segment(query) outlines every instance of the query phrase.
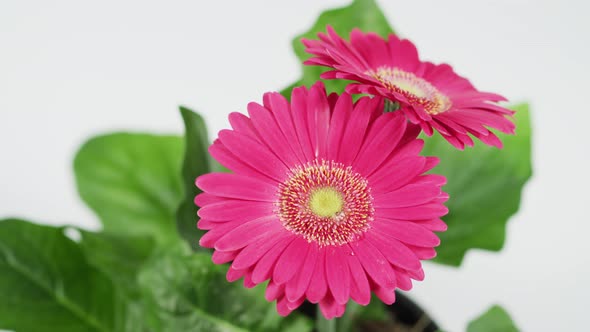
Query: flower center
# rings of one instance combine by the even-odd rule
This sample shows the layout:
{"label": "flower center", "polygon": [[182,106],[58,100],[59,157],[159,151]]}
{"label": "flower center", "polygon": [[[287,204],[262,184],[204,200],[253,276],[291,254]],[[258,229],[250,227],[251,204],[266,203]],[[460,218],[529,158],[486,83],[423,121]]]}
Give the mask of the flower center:
{"label": "flower center", "polygon": [[411,105],[421,105],[429,114],[434,115],[447,111],[451,106],[451,102],[449,98],[443,94],[430,83],[410,72],[404,71],[398,68],[384,67],[380,67],[375,71],[370,71],[366,73],[375,78],[385,87],[389,90],[400,94],[404,96]]}
{"label": "flower center", "polygon": [[350,168],[332,161],[316,161],[292,169],[290,178],[279,186],[277,213],[284,227],[295,234],[303,236],[309,242],[317,242],[320,246],[333,245],[342,245],[355,240],[369,228],[369,224],[373,220],[374,210],[372,204],[372,198],[367,180]]}
{"label": "flower center", "polygon": [[322,217],[334,217],[338,213],[342,211],[343,203],[342,196],[338,190],[331,187],[323,187],[325,188],[320,188],[313,191],[310,197],[309,202],[309,206],[312,212],[316,215]]}

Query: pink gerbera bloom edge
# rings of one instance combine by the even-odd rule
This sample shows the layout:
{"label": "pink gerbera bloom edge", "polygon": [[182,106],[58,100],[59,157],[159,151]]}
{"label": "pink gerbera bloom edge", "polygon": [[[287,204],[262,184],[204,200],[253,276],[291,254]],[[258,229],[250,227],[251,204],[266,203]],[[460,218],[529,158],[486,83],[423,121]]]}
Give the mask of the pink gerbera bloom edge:
{"label": "pink gerbera bloom edge", "polygon": [[446,230],[446,225],[439,218],[449,210],[442,204],[449,198],[440,188],[446,181],[443,176],[424,173],[436,166],[437,158],[418,156],[424,142],[416,138],[417,130],[408,130],[405,118],[398,113],[382,114],[383,99],[364,97],[354,104],[349,94],[327,96],[323,84],[319,83],[308,89],[295,87],[290,104],[278,93],[265,93],[262,105],[253,102],[248,105],[249,118],[237,112],[229,115],[232,130],[223,130],[209,150],[212,156],[235,173],[210,173],[197,178],[196,185],[204,191],[194,199],[200,208],[198,227],[208,231],[198,242],[206,248],[214,248],[213,261],[218,264],[232,262],[226,277],[231,282],[243,277],[245,287],[251,287],[268,280],[265,297],[270,301],[276,300],[278,313],[286,315],[307,300],[318,305],[326,318],[341,316],[349,299],[363,305],[369,304],[372,292],[388,305],[395,301],[395,288],[409,290],[412,286],[411,279],[422,280],[424,275],[420,260],[433,258],[436,254],[434,248],[440,241],[433,232]]}
{"label": "pink gerbera bloom edge", "polygon": [[497,94],[479,91],[466,79],[456,74],[450,65],[446,64],[437,65],[430,62],[420,60],[417,50],[413,43],[406,39],[401,39],[392,33],[386,40],[374,33],[365,34],[356,28],[350,33],[350,41],[346,41],[335,32],[332,27],[327,26],[327,34],[318,33],[319,40],[302,39],[307,52],[313,55],[305,64],[329,67],[333,70],[321,74],[324,79],[345,79],[358,82],[347,87],[348,92],[382,96],[390,100],[400,103],[402,111],[412,123],[418,124],[427,135],[431,136],[435,130],[454,146],[459,149],[474,145],[472,135],[486,144],[501,148],[503,143],[489,128],[508,134],[514,134],[516,125],[509,119],[514,112],[496,104],[507,99]]}

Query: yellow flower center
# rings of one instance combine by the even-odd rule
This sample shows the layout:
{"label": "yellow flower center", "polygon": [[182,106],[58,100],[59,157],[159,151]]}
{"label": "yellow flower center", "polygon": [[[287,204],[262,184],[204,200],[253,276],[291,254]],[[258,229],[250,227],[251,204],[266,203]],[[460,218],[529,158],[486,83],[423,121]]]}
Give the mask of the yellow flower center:
{"label": "yellow flower center", "polygon": [[404,71],[398,68],[385,67],[380,67],[375,71],[370,71],[366,73],[380,82],[384,87],[393,92],[403,95],[411,105],[421,105],[425,111],[432,115],[440,114],[450,109],[452,104],[449,98],[429,82],[424,79],[419,77],[412,73]]}
{"label": "yellow flower center", "polygon": [[338,191],[333,188],[329,187],[324,187],[315,190],[311,195],[309,203],[310,208],[313,213],[320,217],[333,217],[337,214],[341,212],[343,207],[343,203],[342,195]]}
{"label": "yellow flower center", "polygon": [[279,186],[276,205],[276,213],[285,228],[293,233],[301,236],[310,242],[315,242],[321,246],[339,246],[356,240],[368,229],[373,219],[374,211],[369,185],[366,179],[350,167],[333,161],[317,160],[291,169],[291,176]]}

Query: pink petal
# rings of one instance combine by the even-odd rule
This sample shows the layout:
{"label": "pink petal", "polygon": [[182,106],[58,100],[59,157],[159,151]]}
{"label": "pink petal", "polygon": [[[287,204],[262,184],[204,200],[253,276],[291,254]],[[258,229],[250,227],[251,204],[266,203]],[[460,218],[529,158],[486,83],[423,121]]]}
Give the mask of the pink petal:
{"label": "pink petal", "polygon": [[289,144],[297,157],[302,162],[311,161],[306,159],[297,135],[291,113],[291,107],[287,100],[279,93],[274,92],[268,94],[268,101],[270,109],[272,109],[274,116],[281,130],[287,139],[285,143]]}
{"label": "pink petal", "polygon": [[289,244],[296,238],[292,236],[283,241],[278,242],[275,246],[265,253],[255,266],[253,270],[252,277],[252,281],[257,284],[263,282],[271,277],[271,273],[274,267],[275,263],[278,258]]}
{"label": "pink petal", "polygon": [[432,184],[438,186],[442,186],[446,184],[447,180],[445,176],[434,174],[426,174],[428,175],[423,175],[415,179],[414,183],[417,184]]}
{"label": "pink petal", "polygon": [[227,200],[225,201],[207,205],[199,209],[198,214],[200,218],[207,219],[213,221],[249,220],[255,219],[264,216],[274,215],[273,208],[274,210],[274,205],[267,202],[246,201],[238,200]]}
{"label": "pink petal", "polygon": [[[412,123],[408,123],[406,129],[406,130],[402,138],[401,138],[397,148],[396,154],[398,154],[401,149],[408,144],[418,141],[422,141],[418,139],[417,138],[421,131],[421,127]],[[416,155],[417,154],[421,151],[422,147],[420,147],[417,152],[412,154],[412,155]]]}
{"label": "pink petal", "polygon": [[499,130],[509,134],[514,133],[515,127],[514,123],[504,117],[502,114],[478,109],[462,109],[455,112],[448,112],[447,116],[457,123],[466,125],[474,123],[482,124]]}
{"label": "pink petal", "polygon": [[332,296],[327,296],[322,299],[319,303],[321,313],[323,314],[326,319],[331,319],[342,316],[344,313],[347,305],[337,303]]}
{"label": "pink petal", "polygon": [[310,283],[313,274],[316,268],[317,264],[317,258],[319,253],[319,249],[316,243],[314,242],[308,244],[309,248],[307,255],[295,282],[295,280],[287,284],[286,289],[287,298],[291,301],[294,301],[299,298],[304,296]]}
{"label": "pink petal", "polygon": [[385,165],[378,171],[368,177],[371,189],[375,196],[378,194],[387,193],[398,189],[413,181],[414,178],[421,174],[425,164],[425,158],[416,156],[417,157],[407,157],[396,162]]}
{"label": "pink petal", "polygon": [[364,144],[356,158],[353,164],[354,168],[361,174],[371,174],[390,154],[395,148],[404,134],[406,127],[406,118],[401,114],[396,112],[383,114],[373,123],[368,134]]}
{"label": "pink petal", "polygon": [[320,249],[318,253],[315,269],[311,278],[310,283],[306,291],[306,295],[309,301],[313,303],[317,303],[324,298],[327,292],[327,287],[328,289],[325,273],[325,249]]}
{"label": "pink petal", "polygon": [[245,288],[252,288],[256,286],[256,284],[252,281],[251,276],[251,271],[249,271],[244,275],[243,284]]}
{"label": "pink petal", "polygon": [[410,270],[407,271],[408,275],[412,278],[416,280],[421,281],[424,279],[424,272],[422,268],[421,269],[415,270],[410,271]]}
{"label": "pink petal", "polygon": [[[387,260],[380,251],[365,239],[349,244],[370,278],[378,284],[388,288],[395,287],[395,274]],[[367,231],[366,235],[369,235]]]}
{"label": "pink petal", "polygon": [[447,226],[445,222],[438,218],[433,219],[423,220],[419,220],[413,221],[413,222],[423,227],[432,231],[447,231]]}
{"label": "pink petal", "polygon": [[283,162],[274,155],[269,149],[258,142],[252,139],[247,136],[234,131],[224,130],[219,132],[219,139],[228,150],[238,158],[245,161],[250,166],[254,168],[263,174],[266,174],[279,182],[283,182],[288,172],[288,169]]}
{"label": "pink petal", "polygon": [[362,98],[358,101],[350,115],[345,132],[342,138],[341,147],[347,147],[344,149],[340,149],[338,160],[348,166],[355,158],[363,142],[363,139],[368,126],[371,115],[376,104],[366,97],[367,98]]}
{"label": "pink petal", "polygon": [[200,238],[199,242],[200,246],[208,248],[213,248],[215,244],[221,237],[225,235],[229,232],[237,227],[237,226],[242,223],[230,222],[220,224],[206,233]]}
{"label": "pink petal", "polygon": [[500,149],[503,148],[503,144],[501,140],[492,132],[488,132],[487,135],[483,135],[479,133],[472,133],[473,135],[479,139],[484,143],[490,146],[493,146]]}
{"label": "pink petal", "polygon": [[210,230],[219,226],[219,223],[204,219],[200,219],[197,223],[197,228],[203,230]]}
{"label": "pink petal", "polygon": [[271,280],[268,284],[268,285],[265,292],[265,299],[270,302],[275,300],[284,295],[284,285],[277,284],[274,280]]}
{"label": "pink petal", "polygon": [[[330,37],[330,41],[324,39],[324,41],[332,45],[334,47],[330,47],[329,55],[334,55],[338,56],[341,52],[342,55],[339,58],[340,62],[349,63],[354,67],[358,69],[366,69],[370,68],[369,64],[365,61],[365,57],[361,55],[359,50],[348,43],[335,33],[331,26],[327,26],[327,30]],[[353,29],[350,35],[359,33],[363,34],[357,29]]]}
{"label": "pink petal", "polygon": [[394,303],[396,298],[394,289],[392,288],[386,288],[378,286],[374,290],[375,293],[379,299],[385,303],[385,304],[390,305]]}
{"label": "pink petal", "polygon": [[233,282],[239,279],[245,275],[247,271],[248,270],[237,270],[230,267],[227,272],[226,274],[226,278],[229,282]]}
{"label": "pink petal", "polygon": [[390,65],[392,62],[392,57],[391,53],[386,41],[378,35],[374,33],[367,33],[366,37],[367,41],[371,44],[372,50],[368,54],[369,56],[368,61],[372,68],[376,68],[380,67],[384,65]]}
{"label": "pink petal", "polygon": [[345,128],[349,115],[353,108],[352,98],[348,93],[343,93],[338,100],[335,106],[333,114],[331,119],[330,128],[328,136],[328,153],[327,158],[330,160],[336,160],[338,156],[338,152],[343,135],[345,135]]}
{"label": "pink petal", "polygon": [[216,196],[206,193],[201,193],[197,195],[196,196],[194,200],[195,205],[202,207],[206,205],[221,202],[222,202],[228,199],[225,198]]}
{"label": "pink petal", "polygon": [[285,231],[280,233],[271,239],[264,238],[260,238],[255,242],[241,250],[235,260],[233,261],[232,266],[237,269],[244,269],[249,267],[253,265],[260,260],[260,258],[268,252],[272,248],[280,242],[285,242],[289,238],[293,236],[291,232]]}
{"label": "pink petal", "polygon": [[[444,121],[440,121],[434,120],[428,123],[428,125],[435,129],[440,133],[443,135],[451,135],[451,131],[452,133],[454,131],[446,126]],[[465,134],[465,130],[461,131],[457,131],[460,133]]]}
{"label": "pink petal", "polygon": [[[350,40],[351,48],[357,51],[361,55],[360,59],[361,58],[365,59],[369,68],[375,68],[379,66],[374,56],[372,56],[372,52],[374,48],[374,46],[359,29],[353,29],[350,35]],[[385,41],[382,42],[385,44]],[[383,51],[381,48],[381,52]]]}
{"label": "pink petal", "polygon": [[277,201],[277,187],[261,181],[242,175],[227,173],[210,173],[198,177],[195,184],[202,190],[210,194],[218,196],[256,201],[273,202]]}
{"label": "pink petal", "polygon": [[307,101],[308,123],[308,129],[314,150],[314,155],[318,158],[325,158],[327,155],[327,144],[331,110],[330,109],[326,94],[325,88],[322,82],[318,80],[310,89]]}
{"label": "pink petal", "polygon": [[410,184],[399,189],[388,193],[374,195],[374,208],[400,208],[420,205],[431,201],[439,195],[441,191],[439,187],[428,184],[420,184],[414,185]]}
{"label": "pink petal", "polygon": [[416,256],[420,259],[422,260],[426,260],[434,258],[437,254],[435,249],[431,247],[424,247],[409,245],[407,245],[408,248],[413,251]]}
{"label": "pink petal", "polygon": [[284,317],[288,316],[294,309],[291,309],[289,308],[287,299],[284,297],[283,297],[278,300],[276,306],[278,314]]}
{"label": "pink petal", "polygon": [[[397,94],[392,94],[388,93],[386,89],[381,93],[388,95],[389,99],[396,100],[402,104],[400,110],[408,119],[411,123],[418,126],[422,132],[423,127],[422,120],[418,116],[416,112],[412,106],[407,104],[408,102],[405,97],[400,98]],[[428,135],[428,130],[424,133]]]}
{"label": "pink petal", "polygon": [[216,264],[224,264],[231,261],[237,256],[238,252],[238,251],[223,252],[219,251],[214,251],[212,255],[212,261]]}
{"label": "pink petal", "polygon": [[395,41],[395,35],[390,35],[389,42],[390,51],[392,55],[392,58],[396,59],[396,63],[400,68],[411,72],[415,71],[419,63],[419,59],[418,52],[416,48],[413,43],[406,39],[402,40],[397,43]]}
{"label": "pink petal", "polygon": [[371,299],[370,287],[367,279],[365,270],[360,263],[357,257],[353,255],[347,255],[348,264],[350,269],[351,277],[351,288],[350,292],[351,298],[359,304],[364,305],[368,305]]}
{"label": "pink petal", "polygon": [[446,203],[449,199],[449,194],[444,192],[441,192],[441,193],[436,199],[431,202],[435,203],[439,203],[442,204]]}
{"label": "pink petal", "polygon": [[437,116],[436,120],[443,123],[454,131],[464,134],[467,134],[468,127],[472,131],[484,133],[488,131],[483,125],[480,121],[476,121],[466,118],[460,118],[452,117],[453,113],[460,113],[458,112],[445,112]]}
{"label": "pink petal", "polygon": [[441,204],[433,204],[431,203],[422,205],[409,207],[387,209],[383,208],[379,209],[380,215],[389,219],[406,220],[418,220],[427,219],[438,218],[448,213],[448,208]]}
{"label": "pink petal", "polygon": [[423,77],[431,82],[436,83],[442,81],[446,83],[450,77],[455,77],[457,76],[454,72],[451,66],[447,64],[442,64],[438,65],[434,65],[428,68],[426,73]]}
{"label": "pink petal", "polygon": [[306,160],[310,161],[315,159],[315,155],[309,132],[308,130],[307,119],[308,114],[307,109],[307,101],[308,93],[304,86],[292,89],[291,104],[291,113],[294,122],[295,128],[299,142],[305,156]]}
{"label": "pink petal", "polygon": [[431,231],[413,222],[407,221],[376,219],[372,226],[388,236],[399,240],[405,243],[419,246],[428,247],[438,246],[440,242],[439,238]]}
{"label": "pink petal", "polygon": [[424,173],[429,171],[435,167],[439,164],[440,160],[438,157],[426,157],[426,162],[424,166],[423,171]]}
{"label": "pink petal", "polygon": [[294,301],[289,301],[287,297],[287,307],[292,310],[294,310],[298,308],[305,300],[305,297],[301,297],[301,298]]}
{"label": "pink petal", "polygon": [[446,140],[453,146],[459,150],[464,150],[465,148],[465,143],[461,140],[456,137],[452,136],[441,135]]}
{"label": "pink petal", "polygon": [[226,167],[235,173],[249,176],[271,184],[276,184],[276,180],[273,179],[264,174],[260,173],[259,171],[245,163],[244,161],[238,158],[227,149],[223,145],[218,139],[214,144],[209,147],[209,151],[210,155],[222,165]]}
{"label": "pink petal", "polygon": [[243,134],[256,141],[261,142],[260,138],[258,133],[252,124],[251,120],[246,116],[240,113],[236,112],[231,112],[228,117],[230,124],[235,131],[239,133]]}
{"label": "pink petal", "polygon": [[[419,155],[422,150],[424,146],[424,141],[421,139],[414,139],[406,143],[400,142],[396,151],[394,151],[394,156],[389,161],[390,163],[396,160],[400,160],[407,157],[415,157]],[[416,128],[421,131],[421,128],[418,126],[413,126]],[[413,125],[410,124],[409,127]]]}
{"label": "pink petal", "polygon": [[402,290],[407,291],[411,290],[413,285],[412,286],[412,282],[410,278],[405,270],[394,267],[394,269],[396,273],[396,277],[397,287]]}
{"label": "pink petal", "polygon": [[[330,109],[330,110],[335,110],[334,109],[336,104],[341,95],[337,94],[339,93],[333,92],[328,95],[328,101]],[[331,112],[333,116],[333,112],[331,111]]]}
{"label": "pink petal", "polygon": [[395,266],[410,270],[415,270],[421,268],[421,264],[417,256],[406,246],[402,243],[394,239],[392,239],[377,231],[373,230],[371,232],[367,232],[366,237],[382,254],[389,262]]}
{"label": "pink petal", "polygon": [[471,147],[475,144],[474,143],[471,137],[467,134],[463,134],[459,132],[453,132],[452,135],[446,135],[442,132],[441,134],[444,138],[448,140],[452,137],[453,137],[461,142],[462,146],[467,146]]}
{"label": "pink petal", "polygon": [[301,163],[287,142],[287,138],[283,134],[274,118],[273,114],[267,109],[256,103],[252,102],[248,104],[247,108],[253,124],[258,132],[262,133],[261,138],[265,144],[274,154],[279,159],[289,168]]}
{"label": "pink petal", "polygon": [[350,274],[347,261],[346,256],[351,254],[352,252],[348,246],[341,247],[326,248],[326,277],[331,292],[336,302],[340,304],[345,304],[348,302],[350,294]]}
{"label": "pink petal", "polygon": [[266,216],[241,224],[237,227],[218,240],[215,244],[215,250],[224,251],[231,251],[240,249],[257,240],[264,237],[270,238],[269,237],[280,232],[284,229],[280,221],[278,221],[276,216]]}
{"label": "pink petal", "polygon": [[283,284],[292,279],[301,268],[306,256],[309,246],[307,241],[301,237],[297,237],[285,250],[277,261],[275,268],[274,267],[273,280],[278,284]]}

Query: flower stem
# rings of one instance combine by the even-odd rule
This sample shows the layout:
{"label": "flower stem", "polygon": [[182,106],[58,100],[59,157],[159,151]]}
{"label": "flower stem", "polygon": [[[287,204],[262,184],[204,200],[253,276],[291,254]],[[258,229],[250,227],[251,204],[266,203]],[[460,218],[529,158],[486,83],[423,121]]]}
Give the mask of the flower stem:
{"label": "flower stem", "polygon": [[326,319],[321,312],[319,305],[317,305],[316,328],[318,332],[348,332],[352,331],[353,327],[353,321],[361,307],[361,306],[351,301],[347,304],[347,308],[342,317],[330,319]]}
{"label": "flower stem", "polygon": [[400,104],[397,102],[386,99],[384,103],[384,108],[383,112],[386,113],[397,111],[400,107]]}
{"label": "flower stem", "polygon": [[316,327],[318,332],[337,332],[337,318],[330,319],[326,319],[322,313],[318,304],[316,307],[317,308],[316,319]]}

